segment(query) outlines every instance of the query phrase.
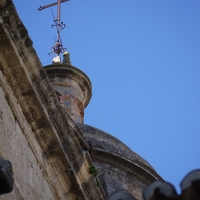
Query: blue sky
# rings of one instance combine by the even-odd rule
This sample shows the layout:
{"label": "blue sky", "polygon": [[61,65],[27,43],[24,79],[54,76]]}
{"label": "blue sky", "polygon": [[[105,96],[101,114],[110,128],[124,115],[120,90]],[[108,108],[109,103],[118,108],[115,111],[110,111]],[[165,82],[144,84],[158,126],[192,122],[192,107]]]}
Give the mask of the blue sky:
{"label": "blue sky", "polygon": [[[181,180],[191,170],[200,168],[200,105],[200,13],[200,0],[128,0],[124,1],[116,0],[72,0],[62,4],[61,20],[68,26],[61,32],[63,44],[71,54],[72,64],[85,72],[89,77],[93,85],[93,96],[90,103],[85,111],[85,123],[99,128],[117,137],[133,150],[147,160],[166,181],[173,183],[178,191]],[[56,42],[56,31],[51,26],[53,19],[50,8],[40,12],[36,9],[41,5],[52,3],[52,0],[13,0],[18,12],[28,31],[38,55],[43,65],[51,64],[52,57],[48,55],[50,47]],[[53,10],[56,16],[56,6]]]}

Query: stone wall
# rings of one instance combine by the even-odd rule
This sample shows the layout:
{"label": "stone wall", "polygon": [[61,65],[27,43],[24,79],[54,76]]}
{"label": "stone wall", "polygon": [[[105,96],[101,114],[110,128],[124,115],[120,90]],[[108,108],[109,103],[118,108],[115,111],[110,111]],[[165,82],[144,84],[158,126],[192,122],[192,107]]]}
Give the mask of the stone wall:
{"label": "stone wall", "polygon": [[[1,72],[0,74],[0,101],[1,105],[0,110],[0,138],[1,136],[0,145],[0,155],[4,158],[11,161],[12,163],[14,175],[14,189],[12,193],[0,196],[0,199],[4,200],[31,199],[54,199],[54,196],[50,187],[42,172],[40,167],[30,146],[25,135],[29,135],[33,134],[28,124],[24,119],[23,130],[20,126],[16,118],[20,113],[20,108],[17,104],[17,102],[5,80]],[[15,109],[14,111],[7,100],[9,98],[14,106],[15,103]],[[6,93],[4,93],[4,89],[6,89]],[[41,149],[38,147],[38,152]]]}

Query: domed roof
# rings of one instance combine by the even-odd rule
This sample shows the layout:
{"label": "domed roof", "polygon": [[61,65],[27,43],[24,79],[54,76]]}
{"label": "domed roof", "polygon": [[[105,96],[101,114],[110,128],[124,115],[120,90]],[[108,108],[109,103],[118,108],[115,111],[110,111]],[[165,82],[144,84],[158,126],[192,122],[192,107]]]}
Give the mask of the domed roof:
{"label": "domed roof", "polygon": [[125,144],[115,137],[97,128],[88,125],[77,123],[78,127],[81,129],[84,134],[84,136],[92,145],[93,149],[100,151],[106,152],[110,154],[112,154],[125,160],[136,165],[151,174],[156,179],[161,179],[161,178],[156,172],[150,164],[144,159],[136,153],[133,151],[127,146]]}

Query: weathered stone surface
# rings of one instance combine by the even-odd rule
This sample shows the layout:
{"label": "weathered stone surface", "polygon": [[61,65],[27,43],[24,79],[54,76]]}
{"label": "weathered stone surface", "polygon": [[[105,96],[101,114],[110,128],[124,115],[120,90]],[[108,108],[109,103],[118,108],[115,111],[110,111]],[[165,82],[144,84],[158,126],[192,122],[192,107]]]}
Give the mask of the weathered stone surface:
{"label": "weathered stone surface", "polygon": [[3,9],[4,8],[6,4],[6,0],[1,0],[0,3],[0,9]]}
{"label": "weathered stone surface", "polygon": [[4,159],[0,157],[0,195],[2,194],[11,192],[13,189],[13,185],[14,181],[13,176],[12,165],[8,160],[4,160]]}
{"label": "weathered stone surface", "polygon": [[[43,168],[37,159],[34,154],[34,149],[32,149],[31,144],[27,139],[27,137],[34,139],[34,135],[30,128],[21,111],[20,107],[7,83],[4,78],[0,71],[0,100],[1,104],[0,113],[0,154],[5,158],[12,162],[14,178],[14,187],[12,192],[8,194],[1,195],[0,200],[7,200],[30,199],[45,199],[45,198],[53,200],[54,195],[52,193],[51,188],[48,182],[48,178],[43,173],[41,169]],[[35,146],[37,152],[41,152],[40,146]],[[8,103],[8,99],[13,100]]]}

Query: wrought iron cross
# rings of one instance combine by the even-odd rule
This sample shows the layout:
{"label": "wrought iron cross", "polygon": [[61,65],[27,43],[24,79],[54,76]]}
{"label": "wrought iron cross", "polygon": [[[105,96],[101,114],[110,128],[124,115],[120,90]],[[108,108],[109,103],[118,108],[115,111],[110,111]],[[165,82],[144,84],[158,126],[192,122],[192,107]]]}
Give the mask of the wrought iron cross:
{"label": "wrought iron cross", "polygon": [[50,47],[54,50],[50,54],[54,52],[55,53],[59,56],[59,55],[61,55],[59,54],[64,52],[66,48],[63,47],[61,38],[60,34],[60,30],[64,29],[67,26],[62,22],[61,21],[61,17],[60,19],[61,13],[61,3],[63,3],[68,1],[70,0],[56,0],[58,1],[44,6],[41,6],[37,9],[40,11],[47,8],[57,5],[57,19],[54,19],[54,23],[56,24],[52,25],[52,29],[55,26],[57,30],[57,40],[53,47]]}

